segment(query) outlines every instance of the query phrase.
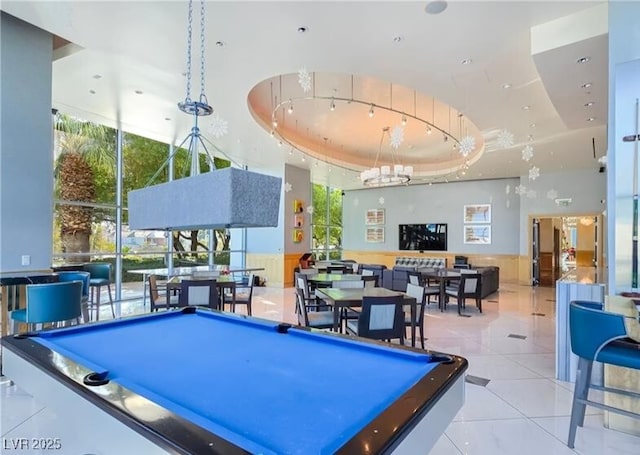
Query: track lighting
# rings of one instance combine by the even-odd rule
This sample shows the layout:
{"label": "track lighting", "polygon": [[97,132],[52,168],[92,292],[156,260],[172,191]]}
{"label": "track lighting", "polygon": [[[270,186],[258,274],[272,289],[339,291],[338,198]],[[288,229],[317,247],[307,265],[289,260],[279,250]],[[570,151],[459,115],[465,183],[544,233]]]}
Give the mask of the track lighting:
{"label": "track lighting", "polygon": [[374,114],[373,104],[371,104],[368,115],[369,115],[370,118],[373,118],[375,113]]}

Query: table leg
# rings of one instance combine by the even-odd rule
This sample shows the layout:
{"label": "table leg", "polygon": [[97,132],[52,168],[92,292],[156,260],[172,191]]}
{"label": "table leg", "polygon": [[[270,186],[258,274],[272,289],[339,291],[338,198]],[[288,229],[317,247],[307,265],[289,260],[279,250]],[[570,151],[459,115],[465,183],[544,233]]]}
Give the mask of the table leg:
{"label": "table leg", "polygon": [[148,274],[144,273],[143,274],[143,311],[146,307],[147,292],[148,280]]}
{"label": "table leg", "polygon": [[417,302],[413,304],[412,304],[410,308],[412,309],[410,311],[411,315],[411,343],[412,347],[415,347],[416,325],[416,310]]}
{"label": "table leg", "polygon": [[445,301],[446,294],[445,292],[446,284],[446,280],[442,279],[440,281],[440,286],[439,307],[442,313],[446,308]]}
{"label": "table leg", "polygon": [[341,332],[341,327],[339,327],[340,317],[339,317],[341,309],[337,302],[333,302],[333,331],[336,332]]}

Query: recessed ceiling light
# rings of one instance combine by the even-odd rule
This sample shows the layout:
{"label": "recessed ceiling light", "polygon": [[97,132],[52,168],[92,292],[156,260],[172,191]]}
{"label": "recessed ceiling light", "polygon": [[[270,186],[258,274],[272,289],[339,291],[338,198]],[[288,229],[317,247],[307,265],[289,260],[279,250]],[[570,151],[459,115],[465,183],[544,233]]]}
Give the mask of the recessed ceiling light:
{"label": "recessed ceiling light", "polygon": [[309,29],[305,26],[301,26],[297,28],[297,31],[300,33],[306,33],[308,30]]}
{"label": "recessed ceiling light", "polygon": [[595,121],[596,118],[594,117],[590,117],[586,120],[589,122],[591,122]]}
{"label": "recessed ceiling light", "polygon": [[590,101],[586,103],[585,102],[584,107],[590,107],[594,105],[594,102],[592,101]]}
{"label": "recessed ceiling light", "polygon": [[93,95],[96,94],[96,91],[92,89],[91,90],[90,88],[89,93]]}
{"label": "recessed ceiling light", "polygon": [[587,56],[579,58],[575,61],[580,64],[589,62],[591,59],[591,57]]}
{"label": "recessed ceiling light", "polygon": [[502,86],[503,89],[508,89],[512,87],[513,86],[509,83],[504,83]]}
{"label": "recessed ceiling light", "polygon": [[399,35],[393,37],[393,41],[396,43],[401,43],[399,42],[403,41],[403,36]]}
{"label": "recessed ceiling light", "polygon": [[164,119],[165,121],[169,121],[172,119],[169,117],[165,117]]}
{"label": "recessed ceiling light", "polygon": [[592,83],[590,82],[586,82],[581,85],[581,87],[587,89],[585,88],[590,88],[592,85]]}
{"label": "recessed ceiling light", "polygon": [[528,126],[531,128],[535,128],[536,126],[536,124],[534,123],[532,123]]}
{"label": "recessed ceiling light", "polygon": [[142,95],[143,93],[143,91],[141,90],[135,90],[135,93],[139,95]]}
{"label": "recessed ceiling light", "polygon": [[223,47],[225,46],[225,42],[221,41],[216,41],[216,43],[215,43],[217,47]]}
{"label": "recessed ceiling light", "polygon": [[472,59],[468,58],[467,59],[463,59],[460,64],[467,65],[472,63]]}
{"label": "recessed ceiling light", "polygon": [[102,77],[102,75],[98,74],[96,74],[92,76],[95,79],[101,79]]}
{"label": "recessed ceiling light", "polygon": [[447,6],[448,8],[448,3],[445,1],[431,1],[426,5],[425,9],[426,13],[434,15],[439,14],[446,10]]}
{"label": "recessed ceiling light", "polygon": [[530,106],[528,105],[524,105],[523,107],[522,105],[522,110],[528,111],[529,109],[530,111]]}

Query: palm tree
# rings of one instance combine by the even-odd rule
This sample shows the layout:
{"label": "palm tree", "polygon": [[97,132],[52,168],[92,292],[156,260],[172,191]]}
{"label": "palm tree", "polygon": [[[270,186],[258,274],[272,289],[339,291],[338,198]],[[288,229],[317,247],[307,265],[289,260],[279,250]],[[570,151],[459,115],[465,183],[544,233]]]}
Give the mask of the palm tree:
{"label": "palm tree", "polygon": [[[102,177],[106,171],[107,176],[115,177],[115,135],[113,130],[104,126],[87,122],[65,115],[57,115],[55,128],[59,133],[59,154],[55,165],[56,183],[56,195],[59,200],[73,204],[58,204],[57,212],[63,253],[90,253],[90,238],[96,210],[81,203],[95,203],[98,196],[98,202],[107,202],[98,193],[104,193],[105,189],[100,190],[96,181],[97,169]],[[69,262],[84,262],[89,260],[89,256],[69,256]],[[116,186],[106,184],[106,188]]]}

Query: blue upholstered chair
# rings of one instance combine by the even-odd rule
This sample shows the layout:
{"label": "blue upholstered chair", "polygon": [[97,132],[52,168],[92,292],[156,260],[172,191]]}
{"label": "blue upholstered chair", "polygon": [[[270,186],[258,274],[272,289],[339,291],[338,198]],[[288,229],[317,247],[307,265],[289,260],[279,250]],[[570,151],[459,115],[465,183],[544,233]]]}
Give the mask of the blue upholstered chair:
{"label": "blue upholstered chair", "polygon": [[90,274],[90,289],[91,293],[90,300],[90,310],[96,309],[96,320],[99,320],[100,312],[100,306],[101,286],[107,286],[112,315],[115,319],[115,314],[110,285],[112,281],[111,276],[112,265],[109,263],[95,263],[84,264],[84,271],[89,272]]}
{"label": "blue upholstered chair", "polygon": [[56,323],[75,319],[77,323],[81,314],[83,282],[77,281],[26,285],[26,308],[10,312],[13,324],[12,331],[16,333],[17,323],[26,323],[31,331],[37,324]]}
{"label": "blue upholstered chair", "polygon": [[90,289],[90,273],[81,271],[63,271],[61,272],[57,272],[59,282],[79,281],[83,283],[82,292],[82,313],[83,321],[86,322],[90,321],[88,309]]}
{"label": "blue upholstered chair", "polygon": [[631,397],[640,398],[640,394],[634,392],[608,387],[604,387],[591,384],[591,378],[592,366],[594,361],[626,368],[640,369],[640,344],[629,339],[625,325],[625,315],[602,311],[602,304],[595,302],[575,301],[570,304],[569,322],[570,328],[571,350],[579,357],[574,393],[568,440],[567,445],[572,449],[574,445],[577,427],[583,425],[587,405],[595,407],[634,418],[640,418],[640,414],[617,408],[599,402],[588,400],[589,388]]}

